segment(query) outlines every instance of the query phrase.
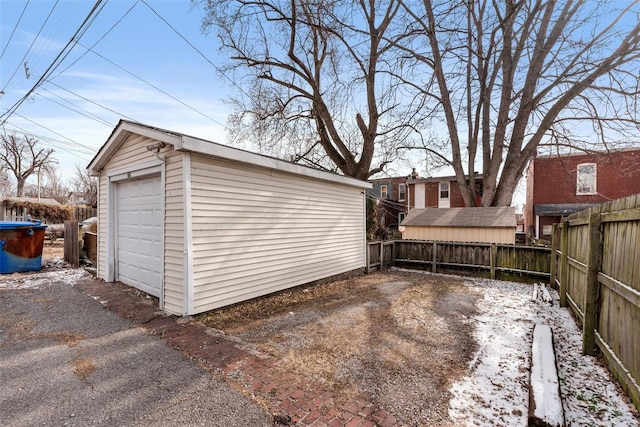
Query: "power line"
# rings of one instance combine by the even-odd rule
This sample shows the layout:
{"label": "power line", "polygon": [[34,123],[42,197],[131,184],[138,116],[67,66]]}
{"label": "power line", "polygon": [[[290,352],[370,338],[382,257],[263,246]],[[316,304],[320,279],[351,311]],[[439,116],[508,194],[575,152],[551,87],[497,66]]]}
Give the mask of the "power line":
{"label": "power line", "polygon": [[117,115],[126,119],[134,122],[138,122],[138,121],[124,114],[118,112],[95,101],[89,99],[70,90],[63,87],[50,80],[46,80],[48,83],[53,85],[60,89],[69,93],[90,103],[111,112]]}
{"label": "power line", "polygon": [[83,52],[79,57],[63,70],[55,76],[53,78],[57,77],[61,75],[68,70],[79,61],[88,53],[102,41],[110,32],[118,26],[121,22],[135,7],[141,0],[138,0],[105,32],[91,47]]}
{"label": "power line", "polygon": [[18,64],[10,77],[7,81],[4,86],[0,92],[4,92],[7,87],[16,74],[19,69],[23,66],[24,61],[31,50],[36,41],[37,41],[40,34],[44,28],[46,24],[52,15],[60,0],[56,0],[56,1],[46,18],[44,22],[41,26],[38,32],[34,38],[27,51]]}
{"label": "power line", "polygon": [[89,48],[78,42],[77,44],[91,52],[95,55],[99,57],[128,74],[137,79],[141,81],[172,99],[193,111],[217,124],[226,128],[226,126],[217,120],[200,111],[181,100],[163,90],[142,78],[132,72],[131,72],[100,54],[94,51]]}
{"label": "power line", "polygon": [[[86,161],[87,158],[94,154],[92,153],[87,153],[87,157],[84,157],[76,152],[71,150],[66,147],[66,142],[61,141],[48,137],[40,135],[34,133],[29,131],[22,127],[14,124],[11,124],[12,127],[17,129],[8,128],[8,130],[16,133],[20,133],[34,137],[41,141],[46,141],[48,146],[64,151],[72,155],[81,160]],[[7,127],[3,126],[2,127],[6,134]]]}
{"label": "power line", "polygon": [[11,42],[16,31],[19,25],[28,6],[31,0],[27,0],[18,20],[13,29],[10,36],[5,45],[0,56],[0,61],[4,55],[6,51],[6,50]]}
{"label": "power line", "polygon": [[[94,115],[89,112],[84,112],[79,109],[76,109],[70,106],[66,105],[47,96],[42,93],[38,93],[38,95],[62,107],[81,115],[99,123],[108,127],[112,127],[111,123]],[[66,101],[63,97],[62,100]],[[55,96],[59,96],[52,93]],[[45,90],[45,88],[41,88]]]}
{"label": "power line", "polygon": [[160,19],[192,48],[206,61],[227,80],[244,94],[245,96],[250,97],[241,86],[240,86],[232,79],[224,73],[224,71],[215,64],[207,57],[181,33],[174,27],[154,9],[144,0],[139,0],[144,4]]}
{"label": "power line", "polygon": [[54,134],[59,136],[72,143],[90,152],[96,151],[92,148],[82,144],[67,137],[43,125],[38,123],[33,120],[23,116],[17,113],[15,113],[15,115],[44,129]]}
{"label": "power line", "polygon": [[[5,118],[0,124],[3,124],[19,107],[42,82],[47,78],[49,74],[53,72],[68,55],[73,48],[71,46],[75,39],[80,33],[84,34],[93,21],[92,16],[95,20],[94,13],[95,17],[103,8],[98,9],[103,0],[97,0],[93,7],[78,29],[62,50],[43,74],[29,91],[21,98],[8,110],[0,116],[0,119]],[[87,24],[90,20],[92,21],[88,24]]]}

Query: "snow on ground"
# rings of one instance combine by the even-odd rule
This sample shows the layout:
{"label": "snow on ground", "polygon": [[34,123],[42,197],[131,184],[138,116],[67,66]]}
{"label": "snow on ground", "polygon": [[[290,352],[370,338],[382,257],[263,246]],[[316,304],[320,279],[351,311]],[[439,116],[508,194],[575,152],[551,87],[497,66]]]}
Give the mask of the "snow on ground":
{"label": "snow on ground", "polygon": [[72,285],[79,279],[91,277],[91,275],[83,269],[71,269],[62,267],[58,264],[63,264],[61,260],[53,260],[53,264],[49,263],[53,269],[52,271],[47,271],[6,274],[0,275],[0,289],[36,289],[53,282],[62,281]]}
{"label": "snow on ground", "polygon": [[537,323],[550,325],[553,331],[560,387],[567,426],[640,426],[638,414],[613,377],[597,358],[581,355],[581,331],[567,308],[559,308],[557,293],[551,289],[552,305],[539,300],[532,301],[532,285],[484,279],[467,279],[467,285],[485,295],[478,305],[478,315],[468,320],[476,326],[475,335],[480,347],[470,365],[471,375],[456,382],[451,388],[452,397],[448,414],[455,425],[527,426],[528,385],[533,325]]}

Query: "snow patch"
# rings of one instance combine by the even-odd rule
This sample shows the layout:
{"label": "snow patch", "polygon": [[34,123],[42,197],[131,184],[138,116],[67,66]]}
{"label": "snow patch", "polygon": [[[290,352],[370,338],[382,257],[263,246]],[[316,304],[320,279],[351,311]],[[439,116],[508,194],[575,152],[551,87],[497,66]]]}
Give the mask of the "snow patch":
{"label": "snow patch", "polygon": [[533,337],[531,375],[531,390],[534,407],[533,415],[536,419],[544,421],[547,425],[560,426],[564,425],[562,403],[560,398],[553,341],[553,335],[551,327],[547,325],[536,324],[534,328]]}
{"label": "snow patch", "polygon": [[0,276],[0,289],[38,289],[47,286],[54,282],[63,282],[73,286],[78,281],[92,276],[83,269],[65,269],[45,272],[31,273],[16,273],[9,275],[4,275]]}

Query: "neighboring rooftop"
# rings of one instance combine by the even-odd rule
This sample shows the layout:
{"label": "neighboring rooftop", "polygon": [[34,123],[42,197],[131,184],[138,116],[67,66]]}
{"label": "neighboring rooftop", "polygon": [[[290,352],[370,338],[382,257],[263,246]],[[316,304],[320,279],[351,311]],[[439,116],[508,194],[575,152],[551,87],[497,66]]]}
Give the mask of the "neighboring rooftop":
{"label": "neighboring rooftop", "polygon": [[509,227],[516,228],[515,208],[511,207],[466,207],[464,208],[451,208],[447,209],[439,208],[435,208],[415,209],[411,210],[404,220],[401,225],[408,226],[426,226],[449,227]]}

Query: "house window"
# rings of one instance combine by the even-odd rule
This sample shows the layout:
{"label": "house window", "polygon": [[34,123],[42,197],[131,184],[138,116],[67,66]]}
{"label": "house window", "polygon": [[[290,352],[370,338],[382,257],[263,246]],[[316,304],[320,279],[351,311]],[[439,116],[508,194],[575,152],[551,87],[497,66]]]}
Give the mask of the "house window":
{"label": "house window", "polygon": [[406,197],[406,185],[404,184],[399,184],[399,201],[405,201]]}
{"label": "house window", "polygon": [[447,182],[441,182],[440,185],[440,199],[449,199],[449,183]]}
{"label": "house window", "polygon": [[597,168],[595,163],[586,163],[584,164],[579,164],[577,167],[577,182],[576,195],[592,195],[596,194],[596,174]]}
{"label": "house window", "polygon": [[388,189],[387,185],[381,185],[380,190],[380,197],[383,199],[387,199],[388,195]]}
{"label": "house window", "polygon": [[405,212],[399,212],[398,217],[398,225],[400,225],[405,218],[406,214]]}

